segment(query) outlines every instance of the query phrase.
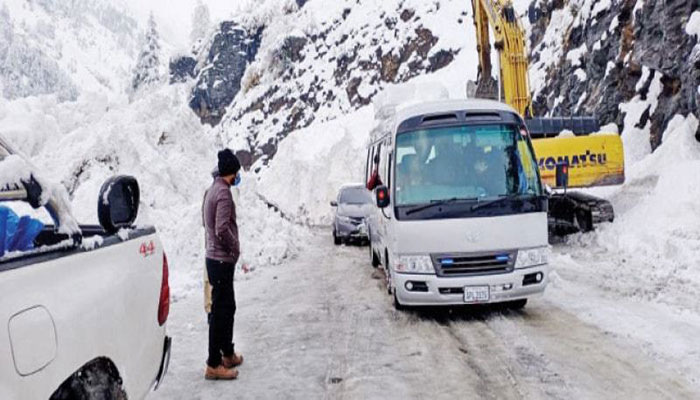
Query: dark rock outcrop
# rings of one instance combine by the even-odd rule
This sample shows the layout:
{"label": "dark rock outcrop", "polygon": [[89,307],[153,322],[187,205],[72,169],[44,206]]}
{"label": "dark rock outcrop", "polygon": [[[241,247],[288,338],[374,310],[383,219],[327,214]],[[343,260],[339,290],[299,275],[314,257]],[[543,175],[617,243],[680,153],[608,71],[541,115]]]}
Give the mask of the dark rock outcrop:
{"label": "dark rock outcrop", "polygon": [[694,113],[697,117],[700,98],[697,89],[700,84],[700,58],[692,62],[691,54],[697,43],[697,38],[692,37],[685,32],[685,26],[693,11],[700,8],[700,0],[666,0],[664,1],[647,1],[639,14],[634,33],[636,39],[633,50],[634,60],[661,74],[662,91],[657,108],[650,118],[652,147],[660,145],[663,133],[671,118],[676,114]]}
{"label": "dark rock outcrop", "polygon": [[[566,0],[534,1],[528,13],[532,27],[530,39],[532,46],[531,59],[533,63],[539,62],[545,51],[545,33],[556,10],[575,13],[562,44],[561,57],[548,65],[545,86],[540,89],[535,100],[535,113],[556,115],[595,114],[603,124],[613,122],[624,129],[624,113],[618,105],[627,102],[637,96],[646,101],[652,81],[659,78],[663,89],[656,99],[652,99],[656,107],[643,112],[635,125],[641,128],[649,128],[652,149],[660,145],[663,132],[674,115],[698,114],[700,75],[700,54],[693,53],[698,40],[684,31],[692,12],[700,8],[700,0],[647,0],[641,5],[638,0],[613,0],[612,6],[601,9],[592,8],[593,12],[586,17],[576,14],[580,12]],[[579,59],[580,64],[572,62],[569,51],[586,48]],[[585,72],[586,79],[578,79],[576,72],[579,68]]]}
{"label": "dark rock outcrop", "polygon": [[195,77],[195,70],[197,63],[196,59],[192,57],[188,56],[184,56],[173,59],[171,59],[169,64],[170,76],[170,84],[184,82]]}
{"label": "dark rock outcrop", "polygon": [[220,122],[226,110],[241,89],[241,81],[250,62],[254,60],[261,42],[262,29],[252,32],[248,32],[234,22],[229,21],[221,23],[220,31],[214,36],[205,64],[198,67],[199,73],[198,83],[193,92],[189,105],[199,116],[203,123],[215,125]]}

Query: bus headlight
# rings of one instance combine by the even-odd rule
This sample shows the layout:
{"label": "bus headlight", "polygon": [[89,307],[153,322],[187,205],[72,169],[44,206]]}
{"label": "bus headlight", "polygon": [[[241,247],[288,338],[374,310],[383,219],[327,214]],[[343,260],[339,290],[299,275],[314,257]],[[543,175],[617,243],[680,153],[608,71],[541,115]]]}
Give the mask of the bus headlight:
{"label": "bus headlight", "polygon": [[549,249],[547,246],[535,248],[519,250],[517,255],[515,267],[516,269],[525,268],[542,265],[548,263]]}
{"label": "bus headlight", "polygon": [[399,256],[397,261],[394,266],[396,272],[410,274],[435,274],[435,269],[432,260],[429,256]]}

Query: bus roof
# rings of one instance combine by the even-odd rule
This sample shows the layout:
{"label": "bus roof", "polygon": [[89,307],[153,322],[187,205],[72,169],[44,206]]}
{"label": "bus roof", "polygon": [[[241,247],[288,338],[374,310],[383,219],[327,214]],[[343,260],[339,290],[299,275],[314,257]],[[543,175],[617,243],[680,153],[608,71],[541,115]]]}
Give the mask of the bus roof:
{"label": "bus roof", "polygon": [[460,111],[484,111],[507,112],[517,113],[513,108],[503,103],[495,101],[482,99],[459,99],[457,100],[445,100],[433,101],[417,104],[410,105],[403,108],[398,108],[396,116],[396,121],[397,125],[410,118],[428,114],[436,114]]}
{"label": "bus roof", "polygon": [[[464,113],[478,112],[506,115],[512,115],[508,119],[520,117],[512,107],[500,102],[483,99],[442,99],[417,103],[409,102],[403,105],[393,106],[381,109],[375,116],[377,123],[371,134],[370,146],[388,136],[395,136],[399,131],[401,126],[406,124],[409,120],[420,119],[425,116],[436,117],[434,123],[438,122],[442,114],[449,119],[450,114],[455,114],[456,118],[463,118]],[[414,125],[415,121],[411,121],[410,125]],[[456,115],[461,113],[461,117]]]}

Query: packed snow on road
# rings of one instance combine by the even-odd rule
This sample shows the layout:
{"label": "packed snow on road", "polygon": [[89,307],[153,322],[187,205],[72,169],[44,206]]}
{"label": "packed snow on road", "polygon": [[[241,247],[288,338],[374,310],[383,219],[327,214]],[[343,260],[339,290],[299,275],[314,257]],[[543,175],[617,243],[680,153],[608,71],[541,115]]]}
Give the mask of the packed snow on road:
{"label": "packed snow on road", "polygon": [[[60,2],[0,1],[0,133],[42,172],[43,181],[60,183],[67,189],[77,221],[97,224],[96,205],[101,184],[112,175],[134,175],[142,188],[137,226],[155,225],[168,257],[171,301],[167,329],[173,344],[168,372],[160,388],[147,396],[154,399],[277,398],[490,398],[497,399],[700,398],[700,173],[700,134],[697,107],[700,89],[688,76],[691,67],[663,70],[655,58],[643,52],[646,30],[663,2],[647,0],[620,17],[622,2],[566,1],[562,7],[547,11],[545,1],[515,1],[537,57],[529,69],[536,105],[549,113],[570,105],[578,113],[603,112],[605,131],[619,132],[624,145],[625,184],[582,189],[613,204],[615,221],[600,224],[594,231],[569,235],[550,244],[548,287],[520,310],[496,305],[397,310],[387,290],[384,266],[373,267],[369,247],[353,243],[334,245],[331,226],[338,189],[348,183],[366,184],[367,152],[377,121],[373,101],[384,93],[411,85],[427,100],[439,85],[451,99],[464,99],[467,80],[477,78],[476,42],[470,2],[454,0],[246,1],[210,16],[199,8],[195,32],[187,44],[177,25],[155,13],[151,22],[129,2],[90,1],[80,11]],[[204,380],[209,327],[204,306],[205,236],[201,213],[204,193],[211,183],[217,150],[231,147],[244,163],[241,185],[234,189],[242,253],[235,272],[236,313],[233,340],[246,359],[233,383]],[[669,38],[697,65],[700,13],[679,6]],[[0,170],[4,183],[16,183],[14,164],[24,160],[8,159]],[[14,211],[48,222],[50,217],[24,204],[12,204]],[[616,95],[601,96],[599,82],[624,81]],[[551,86],[566,81],[576,100]],[[560,64],[573,71],[560,76],[552,72]],[[573,34],[586,26],[592,38]]]}

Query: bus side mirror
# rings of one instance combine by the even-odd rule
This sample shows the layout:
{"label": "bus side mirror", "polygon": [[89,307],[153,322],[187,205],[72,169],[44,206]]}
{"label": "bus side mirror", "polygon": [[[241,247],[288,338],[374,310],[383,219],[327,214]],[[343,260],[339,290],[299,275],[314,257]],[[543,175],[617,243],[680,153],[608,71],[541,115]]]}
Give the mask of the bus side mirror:
{"label": "bus side mirror", "polygon": [[377,207],[382,208],[382,209],[388,207],[390,203],[389,191],[387,187],[383,185],[376,188],[376,199]]}
{"label": "bus side mirror", "polygon": [[560,163],[556,165],[556,187],[561,188],[567,189],[569,181],[569,165],[566,163]]}
{"label": "bus side mirror", "polygon": [[331,201],[330,203],[331,207],[337,207],[338,205],[337,201]]}

